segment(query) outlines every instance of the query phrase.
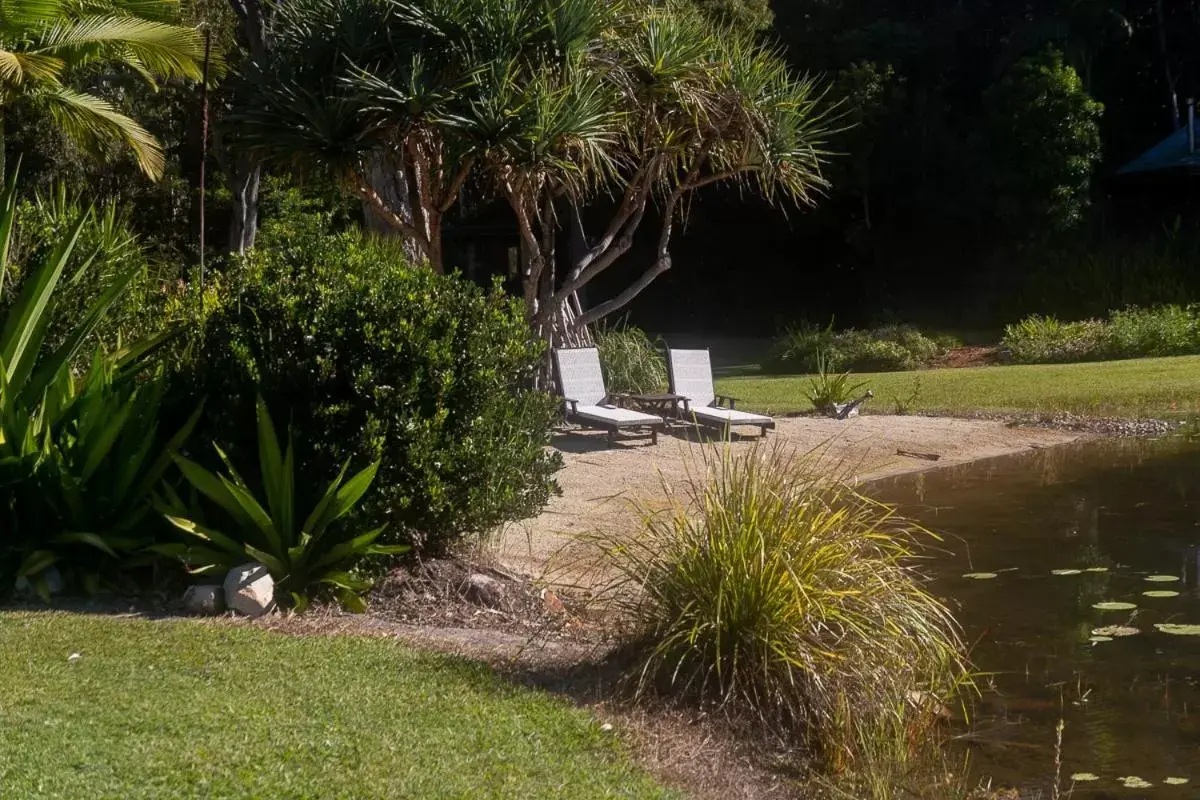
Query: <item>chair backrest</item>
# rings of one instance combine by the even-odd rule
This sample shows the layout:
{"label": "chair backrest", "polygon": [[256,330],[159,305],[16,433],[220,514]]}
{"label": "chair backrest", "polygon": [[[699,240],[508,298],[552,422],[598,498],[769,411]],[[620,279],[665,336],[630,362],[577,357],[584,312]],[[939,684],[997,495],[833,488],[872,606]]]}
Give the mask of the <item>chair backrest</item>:
{"label": "chair backrest", "polygon": [[572,349],[555,349],[553,354],[560,391],[564,398],[574,400],[583,405],[600,405],[607,396],[597,348],[574,348]]}
{"label": "chair backrest", "polygon": [[668,369],[671,391],[688,399],[692,405],[707,406],[714,402],[715,396],[709,350],[686,350],[668,349]]}

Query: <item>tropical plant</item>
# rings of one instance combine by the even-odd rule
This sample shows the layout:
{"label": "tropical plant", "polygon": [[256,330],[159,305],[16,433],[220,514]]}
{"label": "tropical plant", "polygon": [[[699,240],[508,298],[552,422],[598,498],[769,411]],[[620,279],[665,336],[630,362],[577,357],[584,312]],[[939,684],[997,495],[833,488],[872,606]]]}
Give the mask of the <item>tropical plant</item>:
{"label": "tropical plant", "polygon": [[[109,355],[95,354],[91,368],[80,380],[72,372],[71,360],[133,278],[133,270],[114,276],[95,302],[81,312],[53,345],[46,338],[58,301],[57,291],[89,215],[84,212],[23,279],[16,300],[8,305],[0,335],[0,516],[0,578],[24,578],[45,593],[44,571],[54,564],[77,573],[81,583],[93,588],[105,566],[123,566],[104,561],[105,557],[125,559],[143,544],[136,532],[149,507],[150,492],[169,464],[169,453],[185,439],[197,415],[163,446],[158,437],[158,409],[162,388],[153,376],[135,381],[148,356],[166,337],[139,342]],[[6,264],[14,231],[17,179],[14,171],[0,200],[0,262]]]}
{"label": "tropical plant", "polygon": [[396,242],[349,231],[330,233],[325,218],[298,214],[264,224],[256,249],[230,275],[225,300],[208,315],[196,341],[174,371],[176,418],[191,412],[196,395],[209,398],[199,437],[228,444],[235,463],[248,456],[238,450],[253,439],[254,397],[260,393],[271,408],[290,414],[302,473],[332,475],[348,456],[364,464],[382,458],[378,482],[354,514],[364,528],[390,523],[383,539],[435,552],[503,523],[537,514],[554,489],[553,475],[560,462],[547,446],[556,408],[551,398],[530,388],[542,349],[531,339],[519,305],[496,286],[487,291],[463,279],[412,266]]}
{"label": "tropical plant", "polygon": [[634,676],[639,692],[657,691],[716,703],[732,717],[766,725],[792,740],[802,740],[838,768],[871,757],[883,741],[906,753],[919,726],[930,724],[930,704],[911,702],[915,694],[946,700],[969,680],[957,625],[946,607],[928,592],[916,564],[929,533],[835,479],[815,455],[801,456],[779,445],[738,455],[719,445],[690,467],[684,492],[664,486],[670,507],[641,508],[643,527],[638,536],[595,536],[616,576],[605,596],[632,624],[631,643],[640,656]]}
{"label": "tropical plant", "polygon": [[787,330],[775,341],[771,355],[764,368],[772,372],[801,374],[819,371],[820,357],[824,356],[827,368],[832,370],[889,371],[911,370],[932,365],[936,359],[946,354],[957,342],[951,338],[935,339],[908,325],[886,325],[864,330],[850,328],[835,332],[831,324],[823,328],[804,324]]}
{"label": "tropical plant", "polygon": [[192,488],[216,506],[212,523],[200,504],[186,505],[178,493],[167,485],[160,505],[168,522],[202,543],[155,545],[155,552],[180,558],[194,574],[221,573],[249,560],[262,563],[297,610],[305,610],[317,588],[331,587],[344,608],[355,611],[366,610],[363,595],[373,583],[350,572],[355,564],[368,556],[406,553],[408,546],[375,544],[384,527],[354,534],[334,524],[351,512],[370,487],[379,468],[378,460],[348,479],[349,458],[325,489],[313,496],[320,497],[307,513],[297,502],[308,494],[297,486],[292,431],[283,452],[265,403],[259,398],[257,409],[260,496],[241,476],[223,450],[214,443],[214,448],[225,465],[227,474],[216,475],[178,453],[172,456]]}
{"label": "tropical plant", "polygon": [[[96,64],[115,64],[127,67],[152,83],[157,78],[184,77],[199,80],[204,49],[199,31],[178,25],[179,9],[176,0],[94,0],[83,4],[64,0],[6,0],[0,19],[0,154],[3,150],[3,110],[16,104],[27,104],[45,112],[60,130],[87,147],[106,141],[119,140],[131,149],[141,169],[155,179],[163,173],[162,147],[140,123],[121,113],[110,101],[70,86],[72,74]],[[0,173],[4,170],[0,155]]]}
{"label": "tropical plant", "polygon": [[832,369],[825,354],[819,353],[817,359],[817,371],[810,379],[809,385],[805,395],[816,409],[824,413],[832,413],[836,406],[851,401],[866,384],[862,382],[852,384],[850,371],[838,373]]}
{"label": "tropical plant", "polygon": [[627,325],[615,326],[602,325],[594,331],[595,344],[598,349],[606,386],[609,391],[616,393],[650,393],[664,391],[667,385],[667,373],[665,357],[642,329]]}
{"label": "tropical plant", "polygon": [[[701,187],[726,181],[752,186],[768,198],[811,203],[824,185],[822,141],[827,129],[816,82],[791,75],[783,58],[748,34],[718,27],[692,6],[643,2],[617,3],[589,0],[536,4],[486,0],[448,0],[416,6],[345,0],[304,0],[282,6],[274,28],[272,61],[252,76],[256,94],[242,116],[250,143],[277,158],[322,166],[342,177],[375,212],[416,245],[437,271],[441,269],[441,219],[474,172],[514,210],[523,247],[522,282],[527,317],[540,337],[562,343],[586,338],[585,327],[622,308],[671,265],[669,243],[685,197]],[[618,296],[585,310],[576,293],[627,253],[654,194],[662,197],[661,225],[653,263]],[[606,231],[560,275],[553,267],[558,214],[610,191],[621,196]],[[379,188],[381,176],[402,175],[407,200],[391,202]]]}

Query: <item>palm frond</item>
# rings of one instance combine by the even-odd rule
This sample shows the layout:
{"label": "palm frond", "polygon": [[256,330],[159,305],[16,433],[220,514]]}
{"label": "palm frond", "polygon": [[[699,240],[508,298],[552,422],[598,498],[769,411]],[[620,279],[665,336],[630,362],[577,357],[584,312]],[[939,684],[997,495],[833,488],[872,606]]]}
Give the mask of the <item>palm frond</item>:
{"label": "palm frond", "polygon": [[4,0],[0,15],[0,29],[5,30],[6,34],[15,31],[31,31],[52,23],[64,15],[65,6],[62,0]]}
{"label": "palm frond", "polygon": [[64,66],[62,60],[54,57],[36,53],[20,52],[0,49],[0,84],[17,86],[28,81],[56,81]]}
{"label": "palm frond", "polygon": [[204,51],[203,40],[196,29],[128,16],[105,15],[73,20],[60,20],[42,37],[38,48],[40,52],[60,56],[70,63],[79,63],[108,56],[132,57],[149,72],[165,77],[184,77],[199,79]]}
{"label": "palm frond", "polygon": [[123,142],[131,149],[140,168],[154,180],[161,176],[164,163],[163,151],[157,140],[136,121],[118,111],[109,103],[101,98],[57,85],[31,98],[44,108],[66,134],[85,146],[93,147],[100,142],[114,139]]}

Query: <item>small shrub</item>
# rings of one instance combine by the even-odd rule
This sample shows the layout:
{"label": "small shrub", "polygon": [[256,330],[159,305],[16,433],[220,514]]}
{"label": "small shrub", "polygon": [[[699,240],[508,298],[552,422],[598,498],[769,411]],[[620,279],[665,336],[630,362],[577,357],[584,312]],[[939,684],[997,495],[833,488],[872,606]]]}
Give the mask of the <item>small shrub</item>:
{"label": "small shrub", "polygon": [[928,366],[957,344],[951,340],[936,340],[907,325],[887,325],[868,330],[848,329],[836,332],[830,327],[822,328],[803,326],[785,332],[776,342],[773,353],[765,367],[768,371],[805,374],[817,371],[819,358],[823,354],[832,370],[877,371],[904,371]]}
{"label": "small shrub", "polygon": [[594,333],[607,389],[615,393],[650,393],[664,391],[667,385],[667,371],[665,358],[645,332],[635,326],[601,326]]}
{"label": "small shrub", "polygon": [[189,508],[169,485],[165,487],[167,499],[161,504],[167,520],[194,540],[189,544],[163,544],[153,548],[159,553],[180,558],[196,574],[221,574],[249,560],[263,563],[276,581],[278,599],[289,598],[297,611],[306,609],[313,595],[321,586],[333,590],[342,606],[351,611],[365,611],[364,593],[372,583],[347,571],[367,556],[398,554],[408,550],[407,546],[385,546],[374,544],[384,529],[357,532],[335,524],[352,511],[372,484],[380,464],[379,460],[348,479],[349,460],[344,463],[333,481],[313,495],[298,495],[292,432],[283,451],[265,405],[259,400],[256,411],[259,449],[257,485],[261,490],[259,497],[218,446],[213,445],[226,465],[228,475],[217,476],[176,453],[173,458],[194,490],[204,497],[211,510],[206,514],[199,500]]}
{"label": "small shrub", "polygon": [[1053,317],[1034,315],[1006,327],[1001,345],[1012,361],[1019,363],[1060,363],[1096,360],[1182,355],[1200,353],[1200,308],[1169,305],[1147,309],[1131,308],[1112,312],[1108,321],[1096,320],[1065,323]]}
{"label": "small shrub", "polygon": [[559,462],[546,448],[555,408],[551,398],[530,388],[541,361],[541,347],[532,341],[522,308],[497,287],[487,292],[464,280],[409,266],[401,249],[393,243],[349,232],[331,233],[326,215],[296,214],[265,225],[253,254],[226,274],[227,289],[174,374],[176,398],[207,397],[209,406],[197,437],[228,444],[235,463],[254,449],[254,400],[259,394],[295,431],[298,472],[305,475],[332,475],[348,457],[361,464],[383,458],[378,478],[352,522],[368,529],[389,523],[386,540],[436,550],[505,522],[537,513],[554,488],[552,476]]}
{"label": "small shrub", "polygon": [[1182,355],[1200,353],[1200,307],[1169,305],[1148,309],[1133,308],[1112,312],[1107,331],[1106,356],[1112,358],[1128,358]]}
{"label": "small shrub", "polygon": [[717,703],[734,717],[760,720],[782,734],[803,740],[837,766],[871,757],[885,741],[905,751],[916,726],[928,723],[928,712],[910,702],[916,691],[944,699],[968,680],[958,628],[947,608],[924,589],[925,580],[915,567],[921,540],[929,534],[840,482],[817,477],[815,465],[778,446],[735,457],[727,448],[713,449],[699,469],[693,469],[682,497],[664,487],[665,496],[676,498],[666,512],[643,509],[644,530],[637,536],[601,542],[619,578],[610,588],[612,603],[634,623],[636,651],[642,653],[636,678],[639,692],[656,690]]}
{"label": "small shrub", "polygon": [[849,372],[839,373],[831,371],[824,355],[819,354],[816,374],[812,377],[806,395],[814,407],[824,413],[832,413],[836,405],[844,404],[856,398],[857,393],[865,387],[865,383],[852,383]]}
{"label": "small shrub", "polygon": [[1105,324],[1101,321],[1093,320],[1065,323],[1052,316],[1031,315],[1017,323],[1006,326],[1000,347],[1014,363],[1057,363],[1100,359],[1104,357],[1106,347]]}

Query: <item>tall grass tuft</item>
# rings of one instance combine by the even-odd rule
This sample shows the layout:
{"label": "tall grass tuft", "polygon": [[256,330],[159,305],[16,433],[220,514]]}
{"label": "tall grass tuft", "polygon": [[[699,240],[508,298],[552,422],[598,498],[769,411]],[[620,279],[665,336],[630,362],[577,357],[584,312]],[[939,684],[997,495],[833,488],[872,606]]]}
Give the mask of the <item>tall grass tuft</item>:
{"label": "tall grass tuft", "polygon": [[649,393],[663,391],[667,386],[667,374],[665,357],[646,333],[637,327],[622,324],[611,326],[600,326],[594,332],[595,342],[598,349],[607,389],[614,393]]}
{"label": "tall grass tuft", "polygon": [[634,626],[635,651],[641,654],[636,680],[639,693],[656,692],[716,703],[736,719],[749,719],[792,741],[801,742],[833,768],[859,768],[885,760],[891,769],[911,753],[940,706],[970,680],[958,627],[948,609],[925,589],[925,579],[916,566],[927,532],[837,480],[818,476],[815,455],[799,456],[776,444],[735,457],[727,447],[709,450],[699,468],[693,464],[681,497],[663,484],[670,503],[666,510],[641,509],[644,527],[637,536],[605,541],[607,562],[618,575],[606,596]]}

